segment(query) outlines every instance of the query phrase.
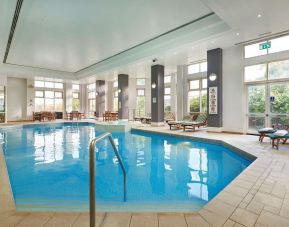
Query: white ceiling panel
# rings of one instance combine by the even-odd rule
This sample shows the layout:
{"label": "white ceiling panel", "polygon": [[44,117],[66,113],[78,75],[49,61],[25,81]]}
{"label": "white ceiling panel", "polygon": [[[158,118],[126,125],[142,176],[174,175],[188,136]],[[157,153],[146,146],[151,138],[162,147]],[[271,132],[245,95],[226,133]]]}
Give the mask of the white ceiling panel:
{"label": "white ceiling panel", "polygon": [[184,0],[180,1],[172,0],[124,0],[120,1],[114,0],[108,0],[104,1],[96,0],[87,0],[83,1],[75,0],[31,0],[24,1],[7,62],[15,64],[70,72],[74,72],[91,65],[141,43],[146,41],[172,29],[201,17],[211,12],[200,0]]}

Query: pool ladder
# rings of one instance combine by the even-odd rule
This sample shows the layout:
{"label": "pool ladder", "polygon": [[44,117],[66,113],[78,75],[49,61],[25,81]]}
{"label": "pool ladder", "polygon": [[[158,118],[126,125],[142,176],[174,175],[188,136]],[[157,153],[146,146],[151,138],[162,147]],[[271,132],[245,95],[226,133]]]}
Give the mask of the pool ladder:
{"label": "pool ladder", "polygon": [[108,137],[109,140],[113,148],[115,154],[121,167],[123,174],[123,188],[124,186],[123,193],[123,198],[125,202],[126,200],[126,172],[123,164],[116,146],[110,133],[105,133],[95,138],[90,142],[89,151],[89,161],[90,181],[90,195],[89,193],[90,199],[90,227],[95,227],[95,149],[96,143]]}

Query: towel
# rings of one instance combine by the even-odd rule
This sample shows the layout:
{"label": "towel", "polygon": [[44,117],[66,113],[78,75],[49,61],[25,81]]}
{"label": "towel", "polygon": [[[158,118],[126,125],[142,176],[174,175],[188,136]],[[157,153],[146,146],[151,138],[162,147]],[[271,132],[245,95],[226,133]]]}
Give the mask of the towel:
{"label": "towel", "polygon": [[263,128],[259,130],[261,131],[266,131],[275,130],[273,128],[267,127],[268,128]]}
{"label": "towel", "polygon": [[277,130],[274,134],[274,135],[279,136],[283,136],[287,134],[289,132],[285,130]]}

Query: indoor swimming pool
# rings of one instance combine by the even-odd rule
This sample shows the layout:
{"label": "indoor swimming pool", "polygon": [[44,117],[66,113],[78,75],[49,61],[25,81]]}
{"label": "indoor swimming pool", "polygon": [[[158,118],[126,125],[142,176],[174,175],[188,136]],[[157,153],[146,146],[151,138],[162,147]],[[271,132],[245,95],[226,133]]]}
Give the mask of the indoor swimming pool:
{"label": "indoor swimming pool", "polygon": [[[190,139],[176,137],[167,135],[155,134],[134,130],[126,132],[113,132],[112,135],[118,149],[127,173],[127,201],[123,202],[123,177],[121,169],[108,139],[98,142],[96,150],[96,204],[97,210],[106,211],[196,211],[200,209],[247,167],[251,162],[242,157],[226,147],[216,144],[194,141]],[[44,211],[56,210],[67,211],[87,211],[89,207],[89,155],[88,151],[89,143],[94,137],[102,134],[93,123],[70,123],[27,125],[1,129],[1,140],[11,185],[16,204],[17,210]]]}

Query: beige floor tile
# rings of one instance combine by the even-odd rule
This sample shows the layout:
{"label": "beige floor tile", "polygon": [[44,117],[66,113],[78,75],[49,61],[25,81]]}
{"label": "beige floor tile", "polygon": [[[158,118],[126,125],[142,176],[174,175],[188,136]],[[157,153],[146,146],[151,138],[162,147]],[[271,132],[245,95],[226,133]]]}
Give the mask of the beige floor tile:
{"label": "beige floor tile", "polygon": [[268,227],[285,227],[289,226],[289,219],[282,217],[278,215],[272,214],[271,212],[263,211],[262,211],[260,216],[259,217],[257,221],[257,223]]}
{"label": "beige floor tile", "polygon": [[237,185],[232,184],[230,185],[229,186],[225,188],[225,192],[226,191],[230,193],[241,197],[245,197],[248,192],[248,189],[245,189]]}
{"label": "beige floor tile", "polygon": [[233,227],[234,226],[236,222],[233,221],[228,219],[224,225],[222,226],[225,227]]}
{"label": "beige floor tile", "polygon": [[232,220],[248,227],[253,227],[258,217],[259,216],[255,214],[244,209],[237,208],[233,214],[230,219],[232,219]]}
{"label": "beige floor tile", "polygon": [[6,214],[1,216],[0,219],[0,226],[3,227],[13,227],[20,223],[28,214],[29,213],[17,212],[9,212],[9,215],[7,212]]}
{"label": "beige floor tile", "polygon": [[158,227],[158,215],[155,213],[135,213],[137,214],[132,214],[131,223],[130,222],[130,227]]}
{"label": "beige floor tile", "polygon": [[228,204],[236,207],[241,203],[242,199],[243,198],[232,194],[225,191],[222,191],[217,197],[217,199],[224,202]]}
{"label": "beige floor tile", "polygon": [[230,205],[222,201],[215,199],[207,204],[204,208],[204,209],[208,210],[225,218],[229,218],[235,209],[235,206]]}
{"label": "beige floor tile", "polygon": [[222,226],[226,221],[227,219],[223,217],[209,211],[205,209],[202,209],[199,213],[203,218],[206,222],[208,222],[211,226],[216,227]]}
{"label": "beige floor tile", "polygon": [[[90,217],[88,213],[81,213],[77,218],[73,224],[73,226],[71,227],[89,227],[90,221]],[[95,225],[96,227],[100,227],[103,221],[105,214],[103,213],[96,213],[95,220]]]}
{"label": "beige floor tile", "polygon": [[55,215],[50,219],[49,220],[44,226],[45,227],[70,227],[74,223],[76,219],[80,214],[76,213],[55,213]]}
{"label": "beige floor tile", "polygon": [[264,206],[264,204],[257,202],[253,200],[253,201],[250,202],[246,209],[249,211],[259,215],[261,212]]}
{"label": "beige floor tile", "polygon": [[187,227],[186,220],[185,221],[185,216],[182,214],[173,213],[169,214],[162,213],[158,215],[159,221],[159,227]]}
{"label": "beige floor tile", "polygon": [[129,213],[107,213],[104,218],[103,225],[102,223],[101,227],[129,227],[131,219],[131,214]]}
{"label": "beige floor tile", "polygon": [[25,217],[17,226],[18,227],[40,227],[44,226],[47,222],[53,215],[53,213],[44,213],[40,212],[38,213],[32,213]]}
{"label": "beige floor tile", "polygon": [[187,224],[188,227],[210,227],[209,223],[208,223],[198,214],[189,214],[185,215],[185,216]]}
{"label": "beige floor tile", "polygon": [[235,223],[233,227],[247,227],[238,223]]}

